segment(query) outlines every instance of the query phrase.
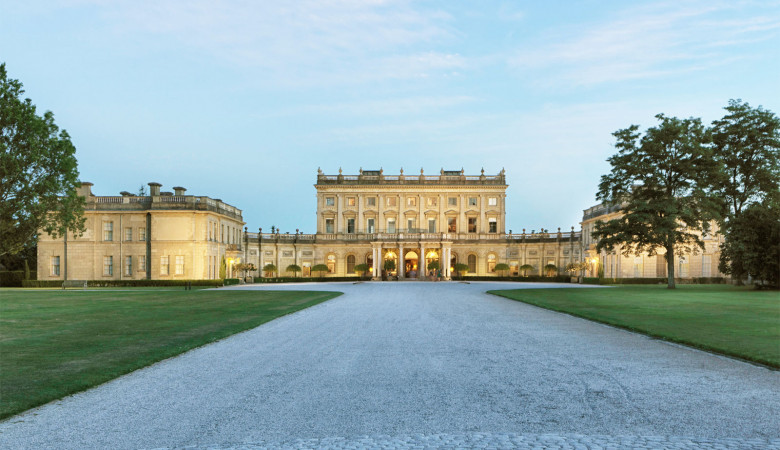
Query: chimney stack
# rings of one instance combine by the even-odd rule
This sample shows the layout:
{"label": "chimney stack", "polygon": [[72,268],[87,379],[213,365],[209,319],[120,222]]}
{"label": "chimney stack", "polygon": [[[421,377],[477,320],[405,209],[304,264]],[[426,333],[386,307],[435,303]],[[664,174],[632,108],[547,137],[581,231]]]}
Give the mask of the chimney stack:
{"label": "chimney stack", "polygon": [[186,188],[177,186],[178,187],[173,187],[175,197],[176,196],[184,196],[186,191]]}
{"label": "chimney stack", "polygon": [[81,182],[79,187],[77,189],[77,194],[84,197],[88,197],[92,196],[91,189],[93,185],[93,183],[89,182]]}
{"label": "chimney stack", "polygon": [[160,194],[160,189],[162,185],[160,183],[154,182],[153,182],[148,183],[148,184],[150,188],[150,196],[159,196]]}

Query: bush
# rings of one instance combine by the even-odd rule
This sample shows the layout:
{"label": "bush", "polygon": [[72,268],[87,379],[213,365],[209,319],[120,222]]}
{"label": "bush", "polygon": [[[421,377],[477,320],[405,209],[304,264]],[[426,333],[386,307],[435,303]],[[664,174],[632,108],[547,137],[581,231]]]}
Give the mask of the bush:
{"label": "bush", "polygon": [[[219,287],[223,286],[223,280],[218,279],[214,280],[87,280],[87,287],[183,287],[189,282],[191,286],[212,287]],[[46,287],[62,287],[63,280],[27,280],[22,283],[23,287],[39,288]]]}
{"label": "bush", "polygon": [[[582,284],[618,285],[639,285],[662,284],[667,284],[667,278],[609,278],[585,277]],[[676,278],[675,280],[676,284],[721,284],[725,283],[725,279],[721,277],[699,277],[695,278]]]}
{"label": "bush", "polygon": [[[25,270],[18,270],[16,271],[0,271],[0,287],[22,287],[22,284],[25,279]],[[36,275],[36,271],[30,271],[30,279],[33,280],[37,277]]]}
{"label": "bush", "polygon": [[234,285],[238,285],[240,283],[238,278],[227,278],[225,279],[224,280],[224,286]]}
{"label": "bush", "polygon": [[472,276],[466,275],[462,280],[473,281],[500,281],[523,282],[548,282],[569,283],[572,278],[568,275],[561,275],[550,277],[540,276],[536,275],[524,277],[520,277],[514,276],[515,277],[485,276]]}

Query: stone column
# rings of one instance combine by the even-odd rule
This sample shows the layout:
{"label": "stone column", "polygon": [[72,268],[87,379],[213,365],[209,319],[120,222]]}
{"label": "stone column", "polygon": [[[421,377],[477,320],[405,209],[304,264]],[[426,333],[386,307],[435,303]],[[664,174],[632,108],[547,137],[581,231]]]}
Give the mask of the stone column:
{"label": "stone column", "polygon": [[418,276],[421,279],[427,279],[428,275],[428,271],[426,263],[425,254],[426,256],[426,250],[421,241],[420,246],[420,251],[421,253],[418,258]]}
{"label": "stone column", "polygon": [[448,279],[450,275],[449,270],[450,272],[450,255],[449,257],[450,249],[448,248],[442,248],[442,255],[440,258],[442,266],[443,276]]}
{"label": "stone column", "polygon": [[404,277],[404,261],[405,263],[403,252],[403,246],[399,245],[397,261],[397,272],[399,279]]}
{"label": "stone column", "polygon": [[357,210],[356,226],[355,229],[356,233],[363,233],[365,224],[365,219],[363,216],[363,203],[364,199],[362,194],[356,194]]}
{"label": "stone column", "polygon": [[334,232],[340,234],[345,232],[343,224],[343,220],[342,216],[343,212],[343,203],[344,199],[343,195],[339,193],[336,197],[337,205],[337,212],[334,225],[335,227]]}
{"label": "stone column", "polygon": [[463,233],[467,232],[467,225],[465,217],[465,209],[467,208],[468,196],[460,195],[459,209],[459,213],[458,222],[456,225],[456,229],[458,233]]}

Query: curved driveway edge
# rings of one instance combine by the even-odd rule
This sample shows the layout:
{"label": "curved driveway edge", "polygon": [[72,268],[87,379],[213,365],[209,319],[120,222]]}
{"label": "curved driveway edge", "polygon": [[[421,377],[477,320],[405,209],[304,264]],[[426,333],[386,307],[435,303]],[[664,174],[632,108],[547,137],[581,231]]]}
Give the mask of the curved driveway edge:
{"label": "curved driveway edge", "polygon": [[[770,370],[488,294],[486,289],[521,288],[516,283],[404,283],[241,286],[236,289],[339,290],[345,295],[146,368],[87,391],[0,422],[0,448],[182,448],[255,448],[263,443],[284,446],[340,440],[357,444],[367,436],[394,436],[398,439],[476,439],[475,447],[495,439],[562,439],[562,447],[567,439],[593,438],[660,439],[682,449],[689,445],[776,446],[780,427],[780,374]],[[527,288],[546,287],[535,283]]]}

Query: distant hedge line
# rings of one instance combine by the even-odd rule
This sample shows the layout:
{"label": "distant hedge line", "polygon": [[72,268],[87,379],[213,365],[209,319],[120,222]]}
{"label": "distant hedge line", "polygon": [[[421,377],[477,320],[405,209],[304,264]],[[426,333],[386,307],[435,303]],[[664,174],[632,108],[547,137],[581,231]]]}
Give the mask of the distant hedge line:
{"label": "distant hedge line", "polygon": [[[214,280],[87,280],[87,287],[183,287],[189,282],[191,286],[212,287],[219,287],[223,286],[223,280],[218,279]],[[41,288],[62,287],[63,280],[26,280],[22,282],[22,287]]]}
{"label": "distant hedge line", "polygon": [[[24,270],[20,270],[18,271],[0,271],[0,287],[21,287],[24,280],[25,274]],[[33,280],[37,278],[37,272],[34,270],[30,270],[30,279]]]}
{"label": "distant hedge line", "polygon": [[498,281],[521,282],[550,282],[569,283],[571,280],[571,276],[567,275],[557,275],[552,277],[548,277],[536,275],[522,277],[522,276],[501,277],[487,276],[467,276],[463,277],[453,277],[453,280],[474,281]]}
{"label": "distant hedge line", "polygon": [[341,282],[348,281],[353,282],[363,280],[367,280],[356,276],[350,277],[254,277],[254,283],[286,283],[309,282]]}
{"label": "distant hedge line", "polygon": [[[583,284],[605,285],[618,284],[616,285],[641,284],[666,284],[668,280],[666,277],[650,278],[609,278],[583,277]],[[726,283],[726,279],[722,277],[697,277],[693,278],[675,278],[675,284],[722,284]]]}

